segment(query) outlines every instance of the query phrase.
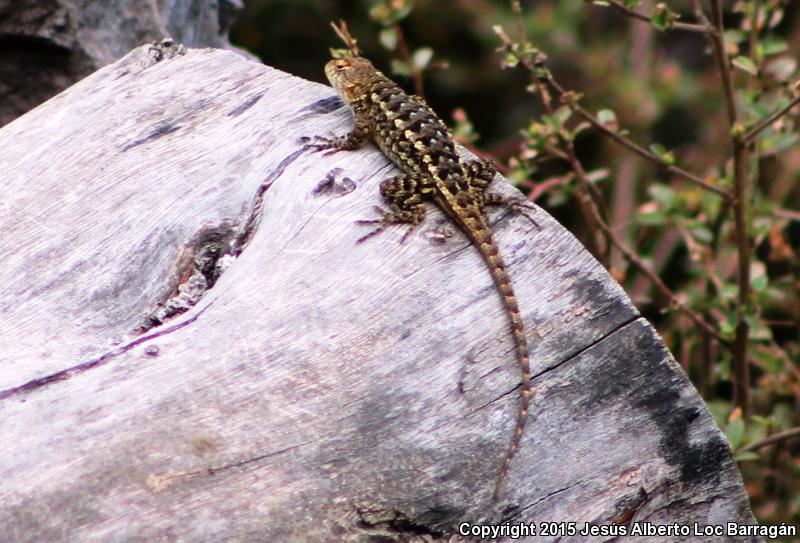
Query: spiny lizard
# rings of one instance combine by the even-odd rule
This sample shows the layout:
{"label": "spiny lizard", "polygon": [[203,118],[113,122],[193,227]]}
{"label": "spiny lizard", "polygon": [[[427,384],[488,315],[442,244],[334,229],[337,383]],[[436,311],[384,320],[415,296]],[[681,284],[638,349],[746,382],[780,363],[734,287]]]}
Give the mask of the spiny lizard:
{"label": "spiny lizard", "polygon": [[500,295],[510,322],[522,375],[522,390],[515,432],[509,449],[496,481],[492,499],[496,501],[523,434],[531,395],[531,378],[528,346],[518,305],[506,267],[492,234],[484,208],[489,205],[521,206],[485,190],[496,174],[494,165],[484,160],[461,161],[445,124],[420,97],[407,94],[396,84],[379,71],[366,58],[355,57],[334,59],[325,64],[325,72],[332,86],[352,109],[354,117],[354,128],[348,135],[330,138],[319,137],[314,147],[333,151],[359,149],[370,138],[402,170],[402,174],[383,181],[379,191],[391,206],[391,213],[380,210],[382,216],[379,220],[358,221],[363,224],[378,224],[377,228],[357,241],[361,242],[393,224],[409,224],[403,239],[425,219],[425,199],[433,199],[459,226],[477,248],[486,262]]}

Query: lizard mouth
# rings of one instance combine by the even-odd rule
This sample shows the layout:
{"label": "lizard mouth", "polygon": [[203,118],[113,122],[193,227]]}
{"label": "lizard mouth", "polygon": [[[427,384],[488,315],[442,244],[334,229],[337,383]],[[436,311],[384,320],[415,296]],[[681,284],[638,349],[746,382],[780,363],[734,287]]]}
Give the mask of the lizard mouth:
{"label": "lizard mouth", "polygon": [[346,79],[346,73],[351,66],[351,63],[345,59],[333,59],[326,63],[324,71],[331,85],[338,89],[342,82],[342,81]]}
{"label": "lizard mouth", "polygon": [[354,66],[348,59],[334,59],[325,64],[325,74],[331,85],[344,100],[349,102],[356,93],[357,82],[353,81]]}
{"label": "lizard mouth", "polygon": [[327,78],[331,85],[335,87],[335,84],[336,60],[332,60],[327,62],[324,69],[325,74]]}

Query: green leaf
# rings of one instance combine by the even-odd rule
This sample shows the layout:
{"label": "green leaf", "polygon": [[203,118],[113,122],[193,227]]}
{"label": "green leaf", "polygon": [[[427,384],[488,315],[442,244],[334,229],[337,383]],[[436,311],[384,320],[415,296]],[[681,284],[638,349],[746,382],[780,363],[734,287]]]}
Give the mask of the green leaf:
{"label": "green leaf", "polygon": [[730,421],[725,429],[725,433],[731,445],[731,449],[738,449],[742,444],[745,427],[743,419],[740,417],[735,417]]}
{"label": "green leaf", "polygon": [[602,168],[600,169],[592,170],[586,173],[586,177],[589,182],[594,184],[605,179],[609,177],[610,170],[606,168]]}
{"label": "green leaf", "polygon": [[637,223],[644,226],[660,226],[666,224],[666,216],[663,212],[659,211],[648,211],[644,212],[639,212],[636,217]]}
{"label": "green leaf", "polygon": [[755,415],[751,415],[751,421],[759,425],[764,426],[769,426],[773,423],[772,422],[770,418],[762,416],[753,414]]}
{"label": "green leaf", "polygon": [[754,291],[758,293],[763,292],[767,288],[768,284],[768,279],[765,274],[752,278],[752,287]]}
{"label": "green leaf", "polygon": [[650,144],[649,149],[656,155],[660,157],[662,154],[666,153],[666,150],[661,144],[657,143],[654,143]]}
{"label": "green leaf", "polygon": [[705,226],[697,226],[691,229],[691,233],[694,238],[701,243],[710,244],[713,238],[713,234],[709,228]]}
{"label": "green leaf", "polygon": [[735,460],[739,462],[749,461],[756,460],[760,459],[759,455],[754,451],[745,451],[735,455]]}
{"label": "green leaf", "polygon": [[421,47],[415,51],[412,57],[412,62],[415,68],[419,71],[423,71],[429,64],[433,56],[433,49],[429,47]]}
{"label": "green leaf", "polygon": [[662,145],[657,143],[652,143],[649,147],[652,152],[667,166],[671,166],[674,165],[675,161],[674,153],[665,149]]}
{"label": "green leaf", "polygon": [[632,9],[638,7],[641,2],[641,0],[624,0],[624,4],[627,8]]}
{"label": "green leaf", "polygon": [[573,140],[575,136],[576,136],[580,133],[591,128],[592,126],[590,123],[586,122],[581,122],[576,126],[572,129]]}
{"label": "green leaf", "polygon": [[393,74],[399,75],[407,77],[411,75],[411,70],[409,65],[405,62],[395,59],[391,60],[391,70]]}
{"label": "green leaf", "polygon": [[374,3],[369,11],[369,17],[373,20],[382,24],[387,25],[395,24],[405,18],[411,11],[413,7],[413,3],[409,0],[399,0],[385,1]]}
{"label": "green leaf", "polygon": [[386,28],[379,33],[379,41],[387,50],[392,51],[396,48],[398,41],[398,36],[394,28]]}
{"label": "green leaf", "polygon": [[559,122],[561,126],[569,119],[572,114],[571,108],[565,106],[560,108],[554,113]]}
{"label": "green leaf", "polygon": [[657,30],[664,31],[671,29],[675,20],[679,18],[679,15],[671,11],[667,5],[661,2],[654,7],[651,17],[651,23]]}
{"label": "green leaf", "polygon": [[771,375],[780,376],[784,370],[784,360],[778,356],[774,356],[770,352],[762,350],[754,350],[753,356],[758,361],[760,366],[765,368]]}
{"label": "green leaf", "polygon": [[509,67],[511,68],[516,67],[519,61],[517,57],[517,56],[512,53],[508,53],[505,58],[504,61],[504,67]]}
{"label": "green leaf", "polygon": [[788,46],[785,40],[782,39],[775,36],[766,36],[761,42],[763,49],[763,53],[765,56],[770,55],[781,53],[787,50]]}
{"label": "green leaf", "polygon": [[720,322],[720,334],[726,339],[733,339],[735,333],[736,323],[729,319]]}
{"label": "green leaf", "polygon": [[329,51],[331,57],[336,59],[343,58],[352,58],[353,54],[349,49],[339,48],[330,48]]}
{"label": "green leaf", "polygon": [[746,33],[738,29],[727,29],[724,33],[724,40],[729,43],[736,44],[744,42],[747,40],[748,36]]}
{"label": "green leaf", "polygon": [[771,137],[767,134],[762,139],[762,149],[764,154],[775,154],[787,150],[796,146],[800,137],[798,134],[791,133],[787,133]]}
{"label": "green leaf", "polygon": [[[545,135],[550,134],[556,133],[560,128],[560,124],[555,116],[542,116],[543,125],[548,129]],[[540,134],[542,133],[540,128]]]}
{"label": "green leaf", "polygon": [[749,58],[745,56],[738,56],[732,60],[733,66],[752,75],[758,75],[758,69],[754,62]]}
{"label": "green leaf", "polygon": [[[723,284],[719,294],[721,298],[725,300],[732,301],[737,298],[738,292],[738,287],[735,283],[727,282]],[[731,320],[733,326],[735,327],[735,321]],[[733,319],[733,317],[729,317],[729,319]]]}
{"label": "green leaf", "polygon": [[669,207],[673,206],[675,199],[675,193],[673,189],[663,184],[652,184],[648,190],[649,194],[657,201]]}
{"label": "green leaf", "polygon": [[796,71],[797,67],[797,60],[787,55],[771,59],[765,66],[764,71],[776,79],[783,82],[789,82]]}
{"label": "green leaf", "polygon": [[618,121],[616,115],[614,111],[610,109],[603,109],[597,112],[597,118],[600,123],[610,129],[615,131],[618,127]]}

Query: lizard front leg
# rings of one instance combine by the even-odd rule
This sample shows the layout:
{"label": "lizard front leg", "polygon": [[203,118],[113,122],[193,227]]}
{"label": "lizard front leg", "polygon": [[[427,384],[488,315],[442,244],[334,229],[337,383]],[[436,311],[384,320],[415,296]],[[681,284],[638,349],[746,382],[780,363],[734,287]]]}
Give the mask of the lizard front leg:
{"label": "lizard front leg", "polygon": [[368,140],[367,123],[356,116],[353,130],[347,134],[342,136],[331,135],[330,137],[320,136],[315,136],[315,142],[308,146],[318,151],[328,150],[323,156],[327,156],[342,150],[357,150],[366,144]]}
{"label": "lizard front leg", "polygon": [[373,224],[379,226],[364,236],[357,241],[358,244],[379,233],[389,226],[395,224],[408,224],[409,227],[401,239],[400,244],[404,242],[413,230],[417,226],[424,220],[426,214],[424,201],[425,197],[431,195],[435,187],[435,181],[429,176],[418,174],[402,174],[383,181],[380,186],[380,193],[389,204],[391,212],[387,212],[380,208],[376,208],[381,215],[380,219],[357,221],[357,224]]}

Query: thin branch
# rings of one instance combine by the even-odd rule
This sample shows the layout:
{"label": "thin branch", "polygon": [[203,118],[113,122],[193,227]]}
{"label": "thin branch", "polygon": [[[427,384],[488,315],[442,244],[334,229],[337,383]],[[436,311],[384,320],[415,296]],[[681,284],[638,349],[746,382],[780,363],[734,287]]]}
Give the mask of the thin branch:
{"label": "thin branch", "polygon": [[[605,134],[618,144],[629,149],[640,156],[663,168],[668,172],[683,178],[688,181],[718,195],[727,200],[733,199],[727,191],[712,184],[692,173],[677,166],[665,164],[661,158],[649,150],[644,148],[618,132],[609,128],[602,123],[593,115],[574,101],[566,101],[567,105],[582,118],[595,128]],[[561,97],[565,96],[568,92],[548,73],[548,83],[558,92]]]}
{"label": "thin branch", "polygon": [[[627,7],[624,3],[619,0],[607,0],[613,7],[634,19],[645,22],[652,25],[652,18]],[[671,25],[671,29],[703,33],[713,32],[714,29],[705,24],[699,24],[675,22]]]}
{"label": "thin branch", "polygon": [[773,434],[759,441],[745,445],[737,450],[737,453],[756,450],[767,446],[787,440],[800,437],[800,427],[796,427],[791,429]]}
{"label": "thin branch", "polygon": [[722,5],[721,0],[710,0],[711,2],[713,25],[717,31],[710,35],[712,44],[712,49],[720,71],[725,95],[725,102],[727,114],[730,126],[733,127],[737,122],[737,115],[734,88],[730,65],[728,61],[724,43],[724,31]]}
{"label": "thin branch", "polygon": [[[587,198],[587,207],[590,212],[593,221],[603,232],[605,236],[623,256],[627,261],[647,277],[669,300],[672,307],[685,314],[704,331],[725,346],[730,348],[730,341],[722,337],[713,326],[681,301],[678,297],[627,245],[620,241],[610,227],[602,217],[596,203],[591,198]],[[535,61],[528,55],[518,55],[514,53],[522,64],[532,73],[534,82],[538,89],[546,110],[551,117],[555,112],[546,83],[552,84],[552,77],[548,75],[543,78],[537,76],[537,67]],[[587,194],[592,194],[588,188],[591,184],[582,165],[575,152],[572,142],[562,138],[568,161],[580,184]],[[507,46],[511,43],[507,35],[501,32],[497,32]]]}
{"label": "thin branch", "polygon": [[800,222],[800,212],[795,211],[786,209],[773,209],[773,214],[779,217],[787,219],[794,221]]}
{"label": "thin branch", "polygon": [[783,108],[774,112],[764,119],[760,121],[747,132],[742,138],[744,143],[750,143],[761,132],[770,126],[776,121],[790,112],[790,110],[800,103],[800,95],[798,95]]}
{"label": "thin branch", "polygon": [[416,94],[424,99],[424,95],[423,80],[421,72],[414,65],[403,31],[398,23],[394,23],[391,28],[395,33],[398,39],[398,48],[404,61],[408,66]]}
{"label": "thin branch", "polygon": [[[726,110],[733,142],[733,160],[734,198],[732,202],[737,250],[737,279],[738,287],[737,306],[738,311],[733,353],[734,383],[734,404],[742,408],[746,419],[750,412],[750,385],[748,355],[749,325],[744,317],[751,298],[750,273],[751,252],[749,235],[748,212],[749,197],[748,192],[748,149],[743,137],[744,128],[739,125],[731,68],[724,46],[724,30],[722,5],[721,0],[710,0],[713,25],[716,31],[710,37],[713,52],[719,68],[725,97]],[[699,17],[705,18],[700,12]]]}
{"label": "thin branch", "polygon": [[750,21],[750,30],[748,38],[748,49],[750,57],[754,64],[758,64],[758,44],[759,30],[760,26],[758,22],[760,9],[761,9],[761,4],[760,0],[754,0],[750,6],[752,11],[748,14]]}
{"label": "thin branch", "polygon": [[[578,208],[586,224],[595,225],[602,231],[600,224],[602,215],[598,208],[598,203],[601,197],[595,186],[588,182],[582,169],[580,173],[572,167],[578,177],[580,190],[577,192]],[[550,95],[535,75],[534,61],[529,53],[520,54],[515,51],[516,56],[533,75],[534,82],[539,89],[543,104],[552,117],[554,111]],[[527,50],[527,41],[525,33],[521,4],[519,0],[511,0],[512,9],[515,17],[519,43],[523,50]],[[602,261],[605,251],[608,247],[607,239],[602,239],[596,229],[590,228],[590,232],[596,235],[587,241],[587,247],[595,257]],[[565,148],[564,157],[571,164],[577,160],[572,142],[563,140],[562,144]],[[510,37],[506,36],[507,43],[511,43]],[[606,268],[609,263],[605,262]]]}
{"label": "thin branch", "polygon": [[520,43],[524,46],[526,41],[525,37],[524,26],[521,4],[519,0],[512,0],[512,9],[515,15],[515,20],[516,20],[519,43]]}
{"label": "thin branch", "polygon": [[337,35],[345,44],[353,56],[358,57],[361,52],[357,45],[357,40],[350,34],[347,22],[341,19],[338,25],[332,21],[329,23]]}

